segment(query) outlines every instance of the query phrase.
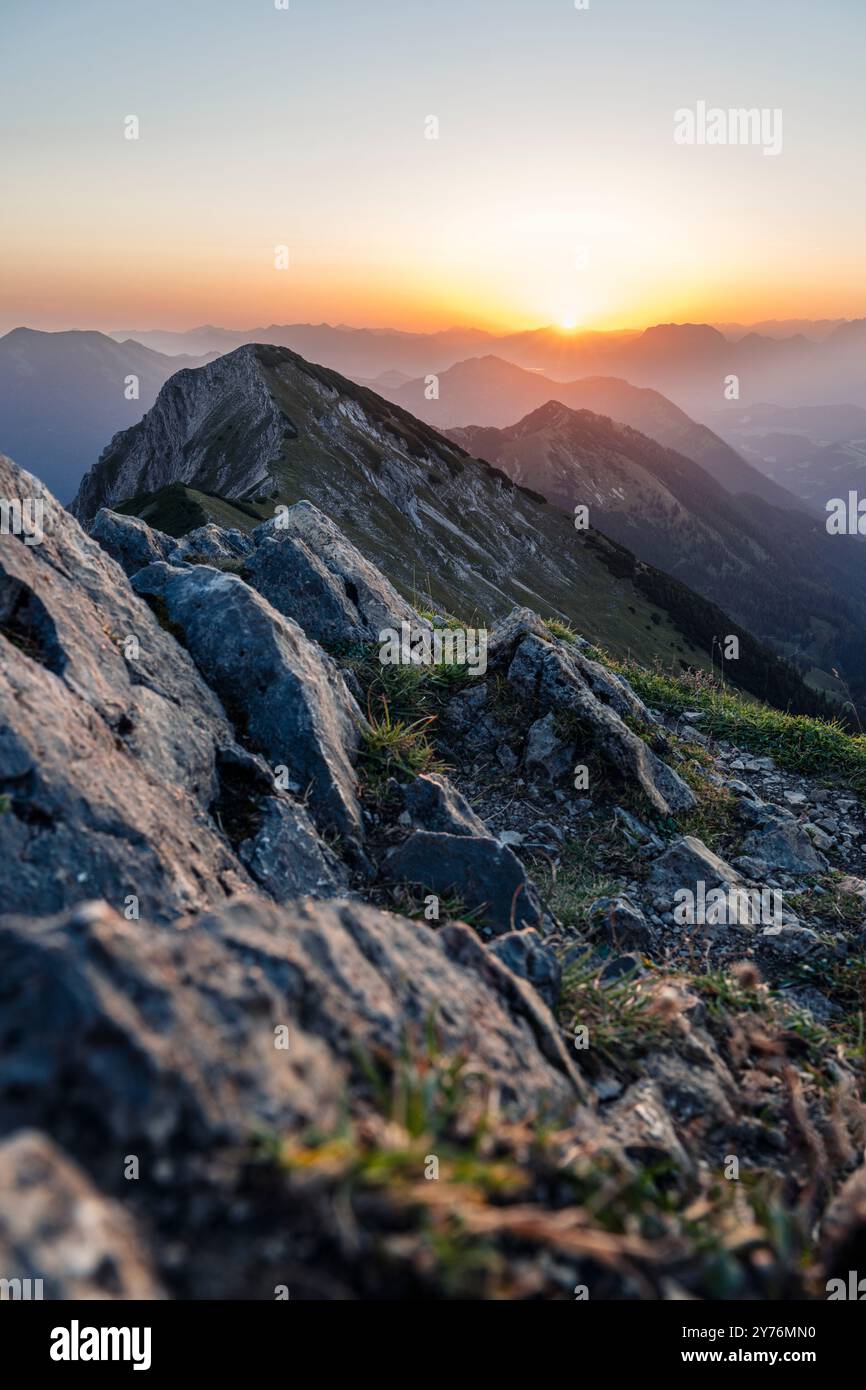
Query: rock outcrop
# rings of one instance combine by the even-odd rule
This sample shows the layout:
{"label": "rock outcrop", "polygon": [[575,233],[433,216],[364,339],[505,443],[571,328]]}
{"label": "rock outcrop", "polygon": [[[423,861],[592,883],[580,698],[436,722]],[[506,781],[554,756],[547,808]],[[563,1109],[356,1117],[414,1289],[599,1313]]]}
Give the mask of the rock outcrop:
{"label": "rock outcrop", "polygon": [[237,576],[204,566],[176,568],[162,562],[138,573],[133,581],[137,593],[149,598],[163,612],[209,684],[232,713],[235,723],[252,745],[276,767],[287,767],[298,791],[310,795],[324,823],[357,847],[364,835],[352,761],[363,720],[334,663],[291,619],[283,618]]}
{"label": "rock outcrop", "polygon": [[[487,673],[441,667],[385,672],[378,661],[378,630],[426,621],[318,507],[298,502],[250,536],[212,523],[178,539],[122,514],[99,510],[90,536],[30,477],[1,459],[0,498],[38,497],[46,512],[43,538],[0,535],[0,1043],[0,1276],[44,1281],[47,1297],[82,1298],[297,1298],[568,1298],[584,1282],[600,1297],[801,1297],[816,1284],[806,1257],[820,1228],[823,1270],[837,1269],[863,1241],[862,1179],[841,1186],[866,1144],[860,1072],[847,1024],[866,938],[864,820],[854,795],[791,785],[771,760],[717,752],[710,722],[649,708],[637,692],[658,686],[592,650],[583,637],[520,607],[491,628]],[[412,480],[441,460],[431,431],[384,447],[404,420],[377,417],[382,454],[363,453],[380,521],[416,526],[431,505]],[[232,400],[212,418],[222,367],[205,382],[179,381],[132,443],[147,471],[157,439],[177,455],[171,405],[199,411],[202,435],[187,455],[200,483],[220,484]],[[703,933],[675,929],[674,901],[702,885],[791,892],[799,915]],[[369,392],[349,402],[312,370],[315,427],[340,457],[371,425]],[[281,392],[296,378],[251,351],[241,363],[260,377],[254,412],[266,450],[297,435]],[[734,1154],[751,1180],[719,1202],[720,1175]],[[245,481],[268,488],[279,470],[254,456]],[[115,448],[101,484],[132,482]],[[785,1250],[765,1214],[783,1201]],[[500,597],[497,568],[474,556]],[[577,764],[592,764],[589,783],[572,780]]]}
{"label": "rock outcrop", "polygon": [[[43,544],[28,546],[8,535],[0,544],[0,856],[6,866],[2,899],[6,912],[53,913],[98,893],[120,909],[133,898],[142,916],[164,920],[225,902],[228,897],[254,889],[252,880],[209,812],[219,795],[218,752],[234,743],[234,732],[218,700],[183,649],[133,593],[122,570],[48,494],[44,494],[47,528]],[[5,459],[0,459],[0,496],[32,496],[39,485]]]}
{"label": "rock outcrop", "polygon": [[[695,798],[688,786],[624,721],[616,706],[626,712],[640,714],[649,725],[649,715],[624,684],[620,685],[610,672],[603,681],[593,672],[586,673],[586,664],[578,654],[532,631],[516,641],[507,671],[508,682],[519,696],[531,702],[542,712],[569,716],[588,731],[592,743],[624,777],[637,782],[654,808],[663,814],[681,813],[694,807]],[[496,647],[498,659],[505,644],[500,641]]]}

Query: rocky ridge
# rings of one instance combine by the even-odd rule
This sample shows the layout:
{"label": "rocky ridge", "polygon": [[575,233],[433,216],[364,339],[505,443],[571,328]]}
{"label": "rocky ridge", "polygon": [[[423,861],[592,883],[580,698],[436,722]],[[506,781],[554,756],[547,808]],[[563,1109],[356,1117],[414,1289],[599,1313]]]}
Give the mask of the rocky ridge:
{"label": "rocky ridge", "polygon": [[[599,1297],[785,1297],[814,1293],[847,1251],[859,1219],[855,1179],[863,1153],[862,1061],[847,1034],[866,917],[860,799],[704,733],[700,709],[667,715],[580,637],[519,608],[491,629],[486,673],[381,667],[376,626],[453,622],[444,612],[416,613],[325,514],[304,500],[248,538],[211,526],[182,542],[104,509],[88,534],[45,493],[49,525],[41,547],[4,536],[0,550],[0,849],[5,867],[0,935],[0,1026],[6,1060],[0,1085],[0,1249],[14,1248],[16,1277],[45,1277],[56,1296],[278,1297],[503,1297],[571,1298],[576,1285]],[[677,925],[674,894],[697,882],[779,888],[787,905],[784,924]],[[88,1257],[77,1272],[46,1214],[71,1191],[101,1214],[80,1241]],[[40,484],[2,459],[0,493],[31,497]],[[786,1242],[760,1217],[768,1192],[786,1211]],[[24,1170],[39,1174],[33,1199],[17,1205]],[[732,1154],[754,1185],[724,1178]]]}

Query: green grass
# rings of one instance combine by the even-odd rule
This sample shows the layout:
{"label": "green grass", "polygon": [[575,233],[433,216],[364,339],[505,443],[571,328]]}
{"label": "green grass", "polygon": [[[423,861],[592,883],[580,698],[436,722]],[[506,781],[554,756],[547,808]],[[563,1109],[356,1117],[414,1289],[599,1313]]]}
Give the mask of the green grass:
{"label": "green grass", "polygon": [[590,951],[586,957],[566,972],[559,1004],[559,1016],[566,1033],[571,1035],[576,1028],[585,1027],[588,1031],[588,1048],[573,1054],[582,1064],[585,1060],[593,1070],[601,1062],[631,1077],[639,1071],[634,1065],[640,1058],[662,1046],[670,1037],[669,1025],[657,1011],[643,980],[634,974],[608,984],[599,981],[600,968]]}
{"label": "green grass", "polygon": [[562,622],[553,618],[544,620],[544,624],[551,634],[567,643],[572,644],[576,641],[577,634],[570,624]]}
{"label": "green grass", "polygon": [[[613,896],[622,891],[629,864],[633,858],[633,850],[621,835],[617,835],[614,827],[606,826],[580,840],[571,840],[562,849],[557,877],[545,884],[545,896],[553,913],[566,929],[581,931],[585,927],[590,906],[597,898]],[[602,857],[607,868],[602,872],[598,864]]]}
{"label": "green grass", "polygon": [[377,715],[370,711],[368,715],[368,726],[363,735],[360,760],[372,785],[380,785],[390,777],[416,777],[423,773],[441,769],[434,750],[427,737],[427,731],[436,716],[422,717],[411,722],[393,717],[388,704],[384,702],[381,713]]}
{"label": "green grass", "polygon": [[650,705],[673,713],[701,709],[706,717],[698,725],[702,732],[724,739],[757,755],[771,755],[781,769],[843,783],[861,796],[866,794],[866,735],[848,733],[840,722],[788,714],[733,693],[702,675],[673,676],[629,663],[608,662],[628,679],[638,695]]}

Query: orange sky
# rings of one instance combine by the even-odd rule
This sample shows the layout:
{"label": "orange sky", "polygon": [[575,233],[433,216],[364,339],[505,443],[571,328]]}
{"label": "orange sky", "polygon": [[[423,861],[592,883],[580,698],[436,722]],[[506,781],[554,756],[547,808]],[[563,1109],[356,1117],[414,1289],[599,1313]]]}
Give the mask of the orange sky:
{"label": "orange sky", "polygon": [[[865,15],[861,1],[831,0],[819,26],[808,0],[757,12],[748,0],[728,0],[723,18],[684,0],[623,0],[582,13],[547,0],[443,0],[434,8],[382,0],[372,7],[327,0],[293,4],[288,13],[216,0],[144,0],[140,20],[105,0],[59,9],[6,0],[0,79],[4,116],[4,237],[0,273],[0,327],[184,328],[206,322],[245,327],[302,320],[429,330],[462,323],[504,330],[567,322],[586,328],[640,327],[658,321],[866,316],[863,246],[866,200],[858,144],[866,113],[861,67]],[[675,111],[701,100],[781,109],[785,144],[776,158],[755,147],[683,147],[673,141]],[[289,271],[274,270],[274,246],[289,246]],[[123,136],[129,112],[141,121],[137,141]],[[431,112],[440,120],[438,140],[426,139]]]}

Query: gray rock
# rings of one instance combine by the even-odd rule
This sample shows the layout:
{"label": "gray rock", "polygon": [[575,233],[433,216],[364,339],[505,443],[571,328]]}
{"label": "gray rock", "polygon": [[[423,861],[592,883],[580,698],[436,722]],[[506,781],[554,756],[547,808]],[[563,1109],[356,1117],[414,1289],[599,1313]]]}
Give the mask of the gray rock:
{"label": "gray rock", "polygon": [[172,551],[164,557],[173,565],[186,561],[192,556],[201,556],[219,560],[243,559],[251,554],[254,548],[251,539],[237,528],[223,529],[212,522],[189,532],[176,542]]}
{"label": "gray rock", "polygon": [[558,781],[570,773],[574,765],[575,757],[574,745],[567,742],[558,732],[554,711],[549,711],[545,716],[531,724],[527,734],[524,756],[524,763],[528,773],[542,772],[552,782]]}
{"label": "gray rock", "polygon": [[301,501],[255,529],[252,537],[258,548],[247,567],[251,582],[279,612],[294,619],[313,639],[327,643],[342,641],[378,641],[380,632],[388,627],[400,632],[402,622],[407,622],[415,633],[432,628],[402,597],[378,569],[370,563],[333,522],[309,501]]}
{"label": "gray rock", "polygon": [[320,839],[307,813],[287,798],[271,798],[266,804],[262,820],[254,835],[239,844],[238,855],[256,881],[280,904],[305,895],[319,899],[344,894],[348,887],[348,871]]}
{"label": "gray rock", "polygon": [[[337,1124],[348,1087],[365,1084],[365,1068],[358,1055],[400,1057],[409,1029],[422,1033],[434,1017],[445,1055],[468,1049],[516,1113],[534,1114],[541,1094],[566,1107],[584,1092],[553,1020],[536,995],[489,953],[466,926],[431,930],[356,903],[297,903],[286,909],[248,899],[179,927],[128,922],[100,903],[54,919],[0,918],[0,976],[3,982],[6,1044],[0,1088],[0,1130],[26,1125],[45,1129],[114,1191],[124,1191],[123,1154],[138,1154],[145,1188],[161,1155],[176,1155],[181,1165],[227,1145],[246,1144],[255,1132],[297,1133],[312,1122],[325,1131]],[[286,1049],[274,1045],[278,1028],[288,1028]]]}
{"label": "gray rock", "polygon": [[555,636],[532,609],[520,607],[496,622],[490,632],[488,642],[488,656],[491,662],[501,666],[509,665],[526,638],[537,639],[558,655],[578,684],[587,686],[602,703],[609,705],[621,716],[632,716],[648,726],[656,724],[658,720],[634,691],[627,680],[584,654],[585,639],[566,641]]}
{"label": "gray rock", "polygon": [[466,734],[483,715],[488,703],[489,690],[485,683],[475,683],[465,690],[456,695],[448,702],[445,713],[445,723],[457,733]]}
{"label": "gray rock", "polygon": [[653,947],[654,935],[642,911],[625,896],[597,898],[591,905],[588,914],[589,929],[600,930],[607,941],[617,950],[647,952]]}
{"label": "gray rock", "polygon": [[[232,894],[253,890],[253,883],[212,817],[211,808],[220,793],[219,755],[235,741],[223,709],[185,652],[133,592],[123,570],[36,481],[0,457],[0,496],[44,496],[47,535],[41,545],[29,547],[12,538],[0,538],[0,791],[6,799],[0,818],[0,859],[17,868],[3,877],[2,908],[36,914],[58,911],[96,893],[122,909],[128,896],[138,897],[141,915],[165,920],[222,903]],[[138,654],[127,660],[122,652],[128,638],[135,642]]]}
{"label": "gray rock", "polygon": [[695,797],[682,779],[649,748],[623,721],[613,707],[601,701],[578,670],[559,647],[554,646],[535,635],[528,635],[520,642],[508,669],[508,680],[517,692],[526,698],[536,700],[544,711],[569,711],[587,727],[597,748],[628,779],[637,781],[653,806],[659,811],[668,815],[691,809],[695,803]]}
{"label": "gray rock", "polygon": [[682,836],[673,841],[661,856],[653,862],[649,877],[650,888],[657,896],[654,900],[654,905],[661,903],[670,906],[677,890],[687,890],[695,894],[697,884],[703,882],[707,891],[718,887],[736,884],[741,881],[737,871],[713,852],[698,838],[691,836]]}
{"label": "gray rock", "polygon": [[[312,1126],[326,1136],[343,1130],[347,1115],[368,1124],[377,1092],[370,1082],[371,1070],[388,1086],[410,1057],[426,1066],[431,1028],[443,1058],[464,1057],[469,1075],[483,1077],[504,1120],[531,1121],[540,1111],[566,1125],[590,1097],[552,1016],[537,992],[505,967],[466,926],[430,929],[356,904],[303,902],[284,909],[248,897],[221,911],[174,926],[126,921],[104,904],[86,904],[56,919],[0,918],[0,987],[4,1057],[0,1081],[0,1135],[25,1127],[47,1131],[108,1196],[120,1197],[145,1226],[163,1278],[177,1298],[268,1298],[290,1270],[292,1298],[334,1287],[313,1256],[321,1237],[308,1189],[295,1193],[274,1167],[251,1166],[257,1135],[274,1143],[305,1142]],[[112,1223],[111,1241],[96,1198],[82,1205],[67,1186],[42,1240],[24,1207],[32,1198],[24,1191],[10,1218],[0,1200],[0,1268],[5,1276],[66,1278],[69,1296],[94,1296],[101,1281],[114,1280],[116,1293],[148,1293],[142,1278],[134,1285],[132,1255],[119,1265],[127,1237]],[[138,1181],[126,1181],[130,1155],[138,1161]],[[64,1243],[63,1252],[43,1248],[51,1238]]]}
{"label": "gray rock", "polygon": [[497,833],[494,837],[500,845],[512,848],[519,848],[524,844],[525,840],[524,834],[520,832],[506,829]]}
{"label": "gray rock", "polygon": [[101,508],[88,529],[90,534],[99,544],[123,569],[129,577],[151,563],[166,559],[177,543],[174,538],[149,526],[141,519]]}
{"label": "gray rock", "polygon": [[694,1165],[682,1144],[664,1102],[663,1094],[655,1081],[644,1079],[633,1083],[620,1099],[607,1109],[606,1117],[612,1137],[621,1145],[627,1158],[642,1168],[660,1163],[667,1163],[683,1177],[691,1173]]}
{"label": "gray rock", "polygon": [[509,848],[500,846],[495,839],[417,831],[385,857],[384,873],[394,881],[418,886],[442,897],[457,896],[465,912],[473,914],[473,922],[499,935],[524,926],[537,926],[543,918],[543,909],[536,890],[520,862]]}
{"label": "gray rock", "polygon": [[425,830],[455,835],[488,837],[490,833],[485,823],[473,810],[463,795],[444,777],[437,774],[425,774],[414,779],[402,788],[404,805],[409,814],[409,823]]}
{"label": "gray rock", "polygon": [[810,838],[814,847],[820,852],[824,852],[832,848],[835,842],[833,837],[814,824],[807,823],[802,826],[804,831]]}
{"label": "gray rock", "polygon": [[788,804],[793,807],[803,807],[806,803],[807,799],[805,793],[799,790],[788,789],[784,791],[784,797]]}
{"label": "gray rock", "polygon": [[509,661],[513,655],[515,649],[526,636],[533,635],[549,643],[555,642],[553,636],[540,617],[532,610],[526,607],[515,607],[506,615],[496,620],[489,632],[488,641],[488,659],[500,664]]}
{"label": "gray rock", "polygon": [[333,661],[291,620],[283,617],[236,576],[204,566],[176,569],[164,563],[151,566],[134,577],[136,592],[156,599],[164,608],[169,620],[179,628],[195,664],[226,705],[249,742],[275,766],[287,765],[293,778],[309,793],[318,821],[342,834],[349,846],[356,847],[364,836],[352,760],[358,745],[362,718]]}
{"label": "gray rock", "polygon": [[[117,1203],[104,1199],[80,1170],[42,1133],[23,1129],[0,1143],[0,1269],[6,1281],[30,1281],[30,1296],[53,1300],[157,1300],[165,1296],[151,1270],[143,1243],[129,1215]],[[39,1294],[34,1293],[34,1280],[41,1281]],[[12,1296],[24,1296],[20,1286]]]}
{"label": "gray rock", "polygon": [[561,968],[554,952],[546,946],[537,930],[529,929],[524,931],[509,932],[490,943],[489,949],[517,976],[527,981],[541,996],[550,1008],[555,1008],[561,987]]}
{"label": "gray rock", "polygon": [[643,845],[645,853],[648,849],[663,849],[663,841],[643,822],[626,809],[617,805],[614,809],[614,817],[624,828],[625,837],[632,843]]}
{"label": "gray rock", "polygon": [[742,849],[744,853],[765,861],[771,869],[797,873],[817,872],[827,868],[827,862],[814,846],[805,830],[793,820],[777,815],[769,815],[763,823],[755,828],[743,842]]}
{"label": "gray rock", "polygon": [[357,610],[347,595],[346,590],[302,542],[287,538],[280,542],[265,536],[246,566],[245,579],[279,612],[297,622],[309,637],[327,647],[348,641],[373,640],[375,635],[359,622]]}
{"label": "gray rock", "polygon": [[743,855],[738,857],[733,861],[734,867],[747,878],[759,884],[766,883],[771,872],[768,864],[763,860],[751,856]]}
{"label": "gray rock", "polygon": [[811,929],[794,925],[778,925],[764,927],[756,939],[756,949],[775,955],[798,958],[810,954],[820,943],[820,937]]}
{"label": "gray rock", "polygon": [[729,790],[739,797],[745,798],[750,801],[754,801],[758,800],[757,796],[753,789],[743,782],[737,779],[730,779],[726,784]]}

